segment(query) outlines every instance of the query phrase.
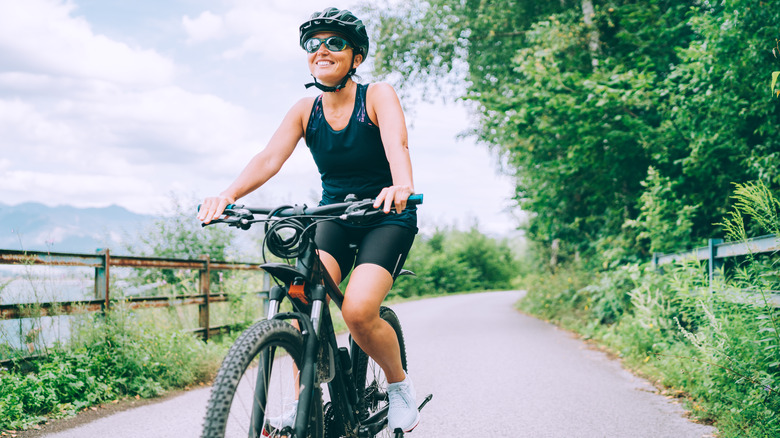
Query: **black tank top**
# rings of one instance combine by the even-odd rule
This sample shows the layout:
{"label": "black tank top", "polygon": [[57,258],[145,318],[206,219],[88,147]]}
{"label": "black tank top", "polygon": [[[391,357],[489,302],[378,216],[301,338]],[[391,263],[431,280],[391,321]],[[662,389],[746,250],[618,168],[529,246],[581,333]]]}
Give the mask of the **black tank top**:
{"label": "black tank top", "polygon": [[[344,129],[337,131],[331,128],[323,113],[322,94],[316,98],[313,104],[306,132],[305,139],[321,175],[322,187],[322,196],[321,205],[342,202],[347,195],[354,194],[360,199],[376,197],[384,187],[393,185],[392,176],[379,129],[369,118],[366,108],[366,94],[369,84],[357,84],[357,89],[354,108],[347,125]],[[400,215],[379,216],[381,223],[395,223],[416,229],[416,212],[414,208],[408,208]]]}

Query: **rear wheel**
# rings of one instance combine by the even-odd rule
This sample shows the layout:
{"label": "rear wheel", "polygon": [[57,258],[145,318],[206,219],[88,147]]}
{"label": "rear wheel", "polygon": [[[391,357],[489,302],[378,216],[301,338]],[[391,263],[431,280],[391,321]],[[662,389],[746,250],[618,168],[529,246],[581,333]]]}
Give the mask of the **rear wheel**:
{"label": "rear wheel", "polygon": [[[358,390],[358,405],[361,422],[385,408],[388,403],[387,389],[388,383],[383,370],[377,363],[357,346],[353,340],[352,344],[353,358],[353,367],[356,386]],[[380,317],[388,323],[394,330],[399,344],[403,369],[407,372],[407,362],[403,334],[398,317],[390,308],[380,307]],[[380,437],[395,437],[394,433],[385,428],[373,436]]]}
{"label": "rear wheel", "polygon": [[[297,413],[297,399],[303,356],[303,337],[299,331],[285,321],[271,320],[255,324],[239,337],[228,353],[217,375],[208,404],[202,438],[245,437],[292,437],[294,423]],[[322,400],[320,387],[315,387],[306,438],[322,438]]]}

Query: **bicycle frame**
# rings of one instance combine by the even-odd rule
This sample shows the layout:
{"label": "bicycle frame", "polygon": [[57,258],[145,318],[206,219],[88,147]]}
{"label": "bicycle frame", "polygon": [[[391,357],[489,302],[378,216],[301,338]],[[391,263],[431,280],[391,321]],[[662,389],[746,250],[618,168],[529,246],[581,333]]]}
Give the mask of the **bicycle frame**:
{"label": "bicycle frame", "polygon": [[[280,283],[269,290],[268,320],[295,320],[303,338],[303,356],[298,371],[298,409],[293,427],[293,437],[305,437],[310,423],[314,396],[321,398],[317,373],[320,349],[329,349],[332,366],[328,378],[328,389],[331,396],[330,409],[334,410],[344,429],[344,435],[348,438],[372,437],[387,426],[388,405],[372,413],[370,417],[360,421],[360,416],[363,411],[356,380],[352,374],[360,357],[358,345],[352,339],[350,350],[338,347],[327,299],[329,296],[341,309],[345,296],[321,264],[313,242],[314,226],[326,216],[348,220],[360,221],[382,211],[373,208],[374,200],[366,199],[359,201],[350,194],[343,203],[309,208],[304,205],[284,206],[275,209],[249,208],[239,205],[230,205],[225,211],[225,215],[210,223],[223,223],[246,230],[254,223],[295,217],[292,228],[303,233],[288,241],[276,234],[276,240],[281,239],[281,245],[301,245],[289,252],[273,253],[282,258],[295,259],[295,267],[282,263],[266,263],[260,266]],[[263,373],[258,373],[251,416],[251,427],[255,434],[262,433],[264,416],[261,407],[267,389],[262,377]],[[271,366],[269,351],[263,351],[260,356],[261,366],[270,371]],[[280,313],[280,305],[286,296],[293,304],[293,311]],[[422,195],[414,195],[408,200],[411,205],[422,204]],[[377,392],[375,401],[387,398],[387,393]],[[264,214],[268,219],[254,219],[255,214]],[[429,395],[418,409],[422,408],[433,396]],[[403,269],[399,275],[414,274]],[[399,428],[395,437],[403,437]]]}
{"label": "bicycle frame", "polygon": [[[328,384],[332,404],[340,412],[347,436],[359,436],[359,424],[356,418],[357,410],[357,389],[342,360],[342,354],[338,346],[326,297],[329,296],[340,309],[345,297],[336,283],[321,266],[312,245],[307,245],[305,251],[298,259],[295,267],[281,263],[269,263],[261,265],[268,273],[282,282],[285,286],[273,286],[269,292],[269,300],[268,319],[297,320],[305,339],[303,367],[300,371],[299,408],[294,429],[296,436],[305,436],[308,423],[313,393],[311,389],[316,383],[316,370],[319,347],[323,344],[329,345],[334,356],[335,376]],[[279,307],[285,296],[290,297],[296,312],[278,313]],[[369,429],[381,430],[375,425]],[[307,303],[309,296],[312,303]]]}

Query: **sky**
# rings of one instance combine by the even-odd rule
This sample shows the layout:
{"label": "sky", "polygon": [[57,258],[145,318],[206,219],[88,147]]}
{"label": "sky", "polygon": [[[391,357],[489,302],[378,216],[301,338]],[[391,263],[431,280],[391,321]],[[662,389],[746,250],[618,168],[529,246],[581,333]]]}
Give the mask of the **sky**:
{"label": "sky", "polygon": [[[0,0],[0,202],[13,205],[26,202],[96,208],[115,204],[141,214],[166,214],[172,196],[191,201],[218,194],[231,183],[252,156],[262,149],[290,107],[301,98],[319,93],[316,89],[305,90],[303,84],[311,81],[304,52],[298,45],[298,26],[313,12],[332,6],[356,10],[356,1],[274,0],[133,0]],[[406,112],[416,191],[426,197],[419,216],[422,230],[451,225],[463,229],[476,223],[483,232],[505,234],[517,229],[519,214],[512,212],[512,180],[498,173],[497,158],[484,146],[458,135],[470,126],[468,111],[452,99],[446,102],[416,103]],[[319,173],[303,141],[278,175],[257,191],[240,201],[247,204],[316,203],[320,192]],[[358,70],[364,82],[371,82],[370,64]]]}

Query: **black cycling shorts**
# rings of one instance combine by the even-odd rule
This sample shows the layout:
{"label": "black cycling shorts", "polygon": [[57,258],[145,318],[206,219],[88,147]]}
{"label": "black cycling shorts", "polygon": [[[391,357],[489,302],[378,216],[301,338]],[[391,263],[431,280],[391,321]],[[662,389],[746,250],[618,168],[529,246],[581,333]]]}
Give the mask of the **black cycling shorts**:
{"label": "black cycling shorts", "polygon": [[352,268],[365,263],[376,264],[387,270],[394,278],[398,276],[414,241],[415,231],[407,227],[391,224],[365,228],[346,226],[334,221],[323,221],[316,226],[315,242],[318,249],[327,253],[334,257],[340,267],[342,281]]}

